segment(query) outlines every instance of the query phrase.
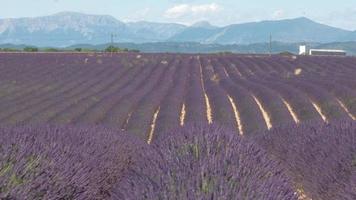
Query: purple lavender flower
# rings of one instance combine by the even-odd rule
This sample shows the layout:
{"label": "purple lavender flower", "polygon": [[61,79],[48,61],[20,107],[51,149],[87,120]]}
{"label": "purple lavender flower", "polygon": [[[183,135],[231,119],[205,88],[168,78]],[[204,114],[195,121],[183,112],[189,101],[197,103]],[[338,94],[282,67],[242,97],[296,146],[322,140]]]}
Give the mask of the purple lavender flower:
{"label": "purple lavender flower", "polygon": [[265,152],[249,141],[239,138],[236,132],[225,130],[216,126],[188,126],[174,131],[154,141],[153,146],[164,160],[164,163],[157,163],[153,166],[143,163],[144,165],[140,167],[142,173],[136,173],[140,170],[131,171],[127,178],[118,183],[113,192],[114,196],[120,199],[237,199],[298,199],[292,187],[289,180],[284,173],[278,162],[274,161],[267,156]]}
{"label": "purple lavender flower", "polygon": [[345,121],[336,121],[329,124],[311,122],[299,125],[294,125],[279,127],[258,136],[256,141],[271,154],[277,159],[281,161],[288,171],[288,173],[293,179],[294,183],[298,190],[302,191],[307,197],[318,200],[331,199],[343,199],[348,200],[355,199],[356,192],[354,187],[356,183],[355,177],[356,169],[355,165],[356,147],[356,122],[347,120]]}
{"label": "purple lavender flower", "polygon": [[139,158],[140,152],[148,153],[148,145],[128,135],[102,128],[94,127],[52,126],[21,126],[13,128],[0,128],[0,198],[17,199],[105,199],[110,197],[110,191],[113,184],[119,179],[121,172],[130,168]]}

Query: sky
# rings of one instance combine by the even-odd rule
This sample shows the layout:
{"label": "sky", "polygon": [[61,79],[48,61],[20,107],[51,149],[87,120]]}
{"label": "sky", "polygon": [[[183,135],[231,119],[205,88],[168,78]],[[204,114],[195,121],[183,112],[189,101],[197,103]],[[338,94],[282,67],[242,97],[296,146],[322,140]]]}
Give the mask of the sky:
{"label": "sky", "polygon": [[319,22],[333,26],[350,30],[356,30],[356,0],[340,0],[336,1],[326,0],[211,0],[126,0],[23,0],[0,0],[0,18],[32,17],[49,15],[65,11],[69,11],[82,12],[88,14],[100,14],[111,15],[122,21],[141,21],[168,22],[180,23],[189,25],[199,21],[208,21],[214,25],[220,26],[248,22],[266,20],[274,20],[301,17],[306,17]]}

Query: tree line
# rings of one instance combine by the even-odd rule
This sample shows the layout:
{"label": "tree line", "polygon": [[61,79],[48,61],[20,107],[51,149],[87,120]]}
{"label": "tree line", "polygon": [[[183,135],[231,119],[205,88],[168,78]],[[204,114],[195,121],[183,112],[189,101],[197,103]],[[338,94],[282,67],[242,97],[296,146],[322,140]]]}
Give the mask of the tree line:
{"label": "tree line", "polygon": [[50,48],[40,48],[33,46],[27,46],[21,49],[19,48],[7,48],[9,47],[4,48],[0,48],[0,52],[111,52],[115,53],[120,52],[140,52],[139,50],[133,49],[124,48],[120,48],[116,46],[110,45],[103,50],[87,48],[78,48],[70,49]]}

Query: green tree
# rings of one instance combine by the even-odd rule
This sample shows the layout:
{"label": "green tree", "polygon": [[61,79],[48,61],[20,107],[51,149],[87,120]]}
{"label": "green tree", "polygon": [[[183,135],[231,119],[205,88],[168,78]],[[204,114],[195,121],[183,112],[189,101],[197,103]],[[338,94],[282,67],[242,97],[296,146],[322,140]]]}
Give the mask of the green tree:
{"label": "green tree", "polygon": [[84,48],[83,47],[82,52],[96,52],[97,50],[96,49]]}
{"label": "green tree", "polygon": [[42,51],[49,52],[58,52],[59,50],[55,48],[46,48]]}
{"label": "green tree", "polygon": [[25,47],[23,50],[23,51],[28,52],[38,52],[38,48],[36,47],[32,47],[28,46],[30,47]]}
{"label": "green tree", "polygon": [[111,46],[108,46],[105,50],[105,52],[119,52],[120,50],[120,48],[110,45]]}
{"label": "green tree", "polygon": [[20,51],[18,49],[12,48],[3,48],[3,51],[6,52],[13,52]]}

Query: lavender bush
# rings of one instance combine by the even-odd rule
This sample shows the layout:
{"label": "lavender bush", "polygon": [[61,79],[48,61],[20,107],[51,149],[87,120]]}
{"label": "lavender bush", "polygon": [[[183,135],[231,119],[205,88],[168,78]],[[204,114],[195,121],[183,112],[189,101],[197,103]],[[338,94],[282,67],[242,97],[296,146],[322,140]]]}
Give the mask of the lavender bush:
{"label": "lavender bush", "polygon": [[283,171],[278,162],[271,160],[264,151],[260,149],[254,144],[238,137],[236,132],[225,130],[214,125],[212,126],[191,126],[173,131],[165,136],[154,141],[153,146],[164,160],[162,164],[158,163],[154,166],[145,165],[140,168],[143,173],[130,173],[126,180],[118,183],[113,192],[115,197],[121,199],[238,199],[297,199],[295,192],[292,187],[289,179],[285,176]]}
{"label": "lavender bush", "polygon": [[310,122],[298,126],[294,125],[276,128],[257,137],[257,142],[276,158],[283,162],[283,164],[288,170],[290,175],[293,179],[294,183],[298,190],[309,198],[318,200],[333,199],[343,199],[347,200],[356,199],[355,183],[356,165],[356,123],[353,121],[340,121],[329,124]]}
{"label": "lavender bush", "polygon": [[28,200],[37,199],[106,199],[110,197],[110,191],[112,186],[120,177],[122,172],[129,169],[137,160],[144,161],[140,157],[140,153],[148,153],[148,146],[140,141],[127,135],[103,128],[93,127],[77,127],[44,126],[28,127],[23,126],[12,128],[0,128],[0,199],[24,199]]}

